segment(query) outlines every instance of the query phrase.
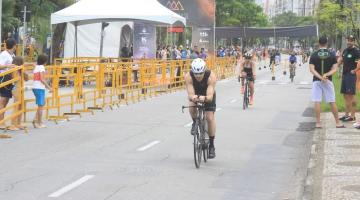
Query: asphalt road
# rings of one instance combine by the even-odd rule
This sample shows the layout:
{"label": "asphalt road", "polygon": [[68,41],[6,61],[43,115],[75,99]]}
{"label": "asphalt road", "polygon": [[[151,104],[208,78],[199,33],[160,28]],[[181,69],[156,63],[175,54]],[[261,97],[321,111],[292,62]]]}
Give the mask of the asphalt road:
{"label": "asphalt road", "polygon": [[200,199],[215,200],[279,200],[300,198],[309,154],[309,145],[312,132],[313,118],[308,114],[310,103],[311,76],[306,65],[298,68],[294,83],[290,83],[289,77],[282,74],[282,67],[276,71],[276,80],[272,81],[268,67],[257,72],[255,104],[247,110],[242,110],[242,97],[239,92],[239,84],[235,78],[219,81],[216,86],[218,111],[216,112],[217,130],[215,142],[217,157],[202,164],[200,170],[194,167],[192,141],[189,124],[191,120],[188,113],[181,113],[181,106],[187,104],[185,91],[164,95],[104,112],[97,112],[94,116],[88,115],[55,125],[49,122],[47,129],[31,130],[28,135],[21,132],[12,133],[13,138],[0,140],[0,200],[41,200],[46,199],[77,200],[196,200]]}

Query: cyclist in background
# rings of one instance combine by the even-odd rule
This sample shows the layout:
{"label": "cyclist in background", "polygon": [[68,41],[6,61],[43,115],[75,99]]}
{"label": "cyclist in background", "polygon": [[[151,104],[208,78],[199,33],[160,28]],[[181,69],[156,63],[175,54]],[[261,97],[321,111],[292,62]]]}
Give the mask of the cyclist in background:
{"label": "cyclist in background", "polygon": [[280,50],[277,50],[275,56],[275,65],[277,66],[281,64],[281,55],[279,51]]}
{"label": "cyclist in background", "polygon": [[245,53],[244,58],[245,58],[243,62],[240,64],[240,68],[239,73],[240,71],[241,87],[241,94],[245,93],[244,92],[244,82],[245,82],[244,78],[248,78],[250,90],[250,100],[249,104],[252,105],[253,105],[254,97],[253,99],[254,91],[254,84],[256,76],[256,73],[255,64],[252,60],[252,54],[250,53]]}
{"label": "cyclist in background", "polygon": [[208,125],[208,133],[210,141],[209,150],[209,159],[215,158],[215,148],[214,143],[216,127],[215,119],[214,115],[216,110],[216,92],[215,94],[216,77],[215,73],[211,71],[206,69],[206,65],[205,61],[199,58],[193,60],[191,64],[191,71],[185,75],[185,82],[187,90],[189,102],[189,111],[193,121],[191,132],[192,136],[196,134],[195,122],[197,114],[197,109],[190,106],[196,106],[197,102],[205,102],[205,117],[207,121]]}
{"label": "cyclist in background", "polygon": [[294,51],[293,53],[292,51],[292,53],[289,58],[290,66],[289,64],[289,69],[290,79],[291,77],[291,73],[292,71],[290,70],[294,70],[294,75],[295,77],[295,72],[296,68],[297,58]]}

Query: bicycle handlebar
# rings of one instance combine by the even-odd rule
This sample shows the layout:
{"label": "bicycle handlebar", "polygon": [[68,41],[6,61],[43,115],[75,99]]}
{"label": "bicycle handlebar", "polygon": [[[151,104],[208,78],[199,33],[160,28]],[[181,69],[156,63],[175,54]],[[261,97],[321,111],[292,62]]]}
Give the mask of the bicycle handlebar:
{"label": "bicycle handlebar", "polygon": [[191,107],[198,108],[204,108],[205,107],[205,103],[203,102],[197,102],[197,105],[193,106],[182,106],[182,113],[184,113],[184,109],[187,108],[193,108]]}

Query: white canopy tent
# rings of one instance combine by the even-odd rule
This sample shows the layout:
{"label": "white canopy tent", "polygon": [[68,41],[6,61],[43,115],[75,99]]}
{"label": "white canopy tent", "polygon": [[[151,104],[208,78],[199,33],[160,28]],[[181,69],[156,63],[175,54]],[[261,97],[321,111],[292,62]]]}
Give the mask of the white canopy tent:
{"label": "white canopy tent", "polygon": [[[181,23],[185,25],[186,19],[168,9],[161,4],[156,0],[82,0],[64,9],[54,13],[51,16],[51,24],[67,23],[68,25],[65,41],[65,50],[64,55],[65,57],[90,56],[99,56],[100,48],[105,40],[105,47],[103,56],[107,56],[112,57],[117,56],[120,48],[121,27],[127,25],[133,28],[133,22],[136,21],[146,22],[152,24],[168,24]],[[106,34],[104,34],[104,29],[101,24],[108,21],[109,25],[106,29]]]}

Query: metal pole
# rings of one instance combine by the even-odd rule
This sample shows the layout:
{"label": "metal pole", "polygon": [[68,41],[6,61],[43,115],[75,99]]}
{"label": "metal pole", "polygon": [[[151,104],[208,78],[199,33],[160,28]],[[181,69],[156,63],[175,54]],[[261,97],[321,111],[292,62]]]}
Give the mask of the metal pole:
{"label": "metal pole", "polygon": [[2,28],[1,30],[2,22],[2,0],[0,0],[0,41],[2,41]]}
{"label": "metal pole", "polygon": [[50,35],[51,39],[50,50],[50,62],[52,65],[53,61],[53,49],[52,45],[53,41],[53,33],[52,28],[53,30],[52,26],[53,26],[50,22]]}
{"label": "metal pole", "polygon": [[24,53],[26,45],[26,34],[27,30],[26,21],[26,16],[27,10],[26,10],[27,8],[25,4],[24,9],[24,13],[23,20],[24,30],[23,45],[22,52],[22,56],[24,56]]}
{"label": "metal pole", "polygon": [[103,53],[103,47],[104,33],[104,23],[102,23],[101,34],[100,49],[100,56],[98,57],[102,57]]}
{"label": "metal pole", "polygon": [[306,0],[303,0],[303,16],[306,16],[305,10],[306,4]]}
{"label": "metal pole", "polygon": [[78,49],[77,45],[78,33],[78,28],[77,30],[78,26],[78,22],[76,22],[74,23],[75,29],[75,33],[74,48],[74,57],[77,58],[78,56],[78,51],[77,53]]}

